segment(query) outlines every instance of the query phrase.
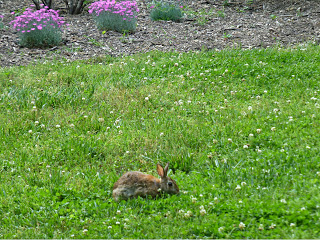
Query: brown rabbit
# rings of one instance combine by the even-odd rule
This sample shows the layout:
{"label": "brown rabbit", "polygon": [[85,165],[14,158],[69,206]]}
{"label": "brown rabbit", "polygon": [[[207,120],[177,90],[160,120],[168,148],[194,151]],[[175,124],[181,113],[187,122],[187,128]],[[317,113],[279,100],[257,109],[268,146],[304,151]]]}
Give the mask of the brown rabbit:
{"label": "brown rabbit", "polygon": [[160,164],[157,164],[157,171],[161,179],[159,179],[151,175],[146,174],[136,171],[127,172],[114,184],[113,189],[113,198],[117,201],[122,199],[126,200],[130,198],[135,198],[139,196],[144,197],[148,196],[155,197],[163,192],[170,194],[179,194],[179,189],[175,181],[167,176],[168,168],[170,163],[167,163],[164,169]]}

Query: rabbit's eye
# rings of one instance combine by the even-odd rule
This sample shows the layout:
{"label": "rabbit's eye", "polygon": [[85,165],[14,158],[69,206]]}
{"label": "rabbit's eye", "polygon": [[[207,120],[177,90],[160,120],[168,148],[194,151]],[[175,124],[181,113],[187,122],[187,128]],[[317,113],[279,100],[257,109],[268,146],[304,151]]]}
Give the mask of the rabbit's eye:
{"label": "rabbit's eye", "polygon": [[170,186],[170,187],[174,184],[172,182],[168,182],[168,186]]}

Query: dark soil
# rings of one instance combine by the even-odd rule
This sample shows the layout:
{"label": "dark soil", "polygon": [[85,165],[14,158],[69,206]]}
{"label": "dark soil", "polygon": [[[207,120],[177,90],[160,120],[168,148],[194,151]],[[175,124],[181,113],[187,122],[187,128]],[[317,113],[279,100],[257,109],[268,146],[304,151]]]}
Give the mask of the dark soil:
{"label": "dark soil", "polygon": [[179,23],[163,21],[152,21],[149,16],[149,11],[143,2],[138,3],[141,10],[138,16],[138,25],[135,33],[127,35],[111,31],[102,34],[97,28],[91,16],[86,11],[79,15],[68,15],[65,9],[61,9],[60,13],[70,25],[68,29],[63,29],[63,43],[59,46],[46,49],[31,49],[19,47],[18,37],[9,24],[13,17],[10,12],[30,5],[32,0],[0,0],[0,14],[5,15],[3,23],[7,26],[0,30],[0,66],[4,67],[8,66],[33,64],[34,62],[55,59],[65,59],[70,61],[78,59],[85,59],[108,55],[115,56],[127,55],[157,50],[164,51],[192,51],[210,49],[222,49],[228,47],[257,48],[275,46],[275,45],[288,46],[309,42],[320,44],[320,0],[290,0],[286,1],[280,0],[255,0],[251,1],[239,0],[230,1],[226,7],[224,0],[188,0],[186,6],[197,14],[189,14],[183,22]]}

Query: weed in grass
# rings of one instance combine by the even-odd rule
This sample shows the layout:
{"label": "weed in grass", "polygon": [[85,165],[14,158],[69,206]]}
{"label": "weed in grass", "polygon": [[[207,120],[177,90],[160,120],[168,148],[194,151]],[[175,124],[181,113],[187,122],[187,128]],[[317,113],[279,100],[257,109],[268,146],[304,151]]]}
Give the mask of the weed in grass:
{"label": "weed in grass", "polygon": [[[320,71],[319,46],[297,46],[296,49],[264,49],[246,50],[242,49],[183,53],[170,53],[154,52],[127,57],[115,58],[111,57],[81,62],[52,62],[35,66],[0,68],[0,142],[0,175],[1,187],[0,196],[1,238],[249,238],[316,238],[319,234],[319,138],[319,85]],[[112,198],[112,186],[122,174],[128,171],[139,171],[156,176],[154,164],[170,160],[173,168],[170,174],[180,187],[180,194],[157,199],[139,198],[115,203]]]}

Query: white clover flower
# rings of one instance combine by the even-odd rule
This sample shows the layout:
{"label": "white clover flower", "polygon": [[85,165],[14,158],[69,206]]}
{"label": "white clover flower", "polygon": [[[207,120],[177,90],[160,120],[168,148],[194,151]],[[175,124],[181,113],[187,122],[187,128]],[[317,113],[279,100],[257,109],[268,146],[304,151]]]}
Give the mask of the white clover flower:
{"label": "white clover flower", "polygon": [[104,122],[105,121],[104,118],[98,118],[99,123],[100,122]]}
{"label": "white clover flower", "polygon": [[192,212],[191,211],[187,211],[184,215],[185,218],[190,218],[192,216]]}
{"label": "white clover flower", "polygon": [[271,131],[276,131],[276,128],[275,127],[271,127]]}
{"label": "white clover flower", "polygon": [[218,197],[214,197],[215,204],[216,203],[218,203],[219,202]]}
{"label": "white clover flower", "polygon": [[119,223],[117,220],[116,225],[120,225],[120,221]]}
{"label": "white clover flower", "polygon": [[287,203],[285,199],[281,199],[280,202],[286,204]]}
{"label": "white clover flower", "polygon": [[204,209],[204,206],[202,205],[198,208],[203,209]]}
{"label": "white clover flower", "polygon": [[236,188],[235,188],[237,191],[241,190],[241,186],[239,185],[238,184]]}
{"label": "white clover flower", "polygon": [[239,227],[240,230],[242,230],[247,226],[242,222],[240,222]]}
{"label": "white clover flower", "polygon": [[263,224],[260,224],[258,229],[261,231],[265,229],[264,228]]}
{"label": "white clover flower", "polygon": [[89,117],[86,115],[83,116],[85,119]]}
{"label": "white clover flower", "polygon": [[112,226],[108,226],[108,229],[112,229]]}
{"label": "white clover flower", "polygon": [[39,123],[39,121],[35,121],[35,125],[38,125]]}
{"label": "white clover flower", "polygon": [[244,202],[241,200],[239,200],[239,203],[242,204]]}
{"label": "white clover flower", "polygon": [[224,231],[224,227],[219,227],[218,230],[219,234],[220,233]]}
{"label": "white clover flower", "polygon": [[160,137],[164,135],[164,133],[162,131],[160,134]]}
{"label": "white clover flower", "polygon": [[191,198],[192,202],[192,203],[196,203],[197,199],[198,198],[193,198],[195,197]]}
{"label": "white clover flower", "polygon": [[267,90],[265,90],[264,93],[267,93]]}
{"label": "white clover flower", "polygon": [[276,225],[272,223],[269,227],[269,229],[273,229],[277,226]]}
{"label": "white clover flower", "polygon": [[245,182],[241,182],[241,186],[246,186],[248,184]]}
{"label": "white clover flower", "polygon": [[303,207],[302,206],[301,211],[305,211],[306,209],[307,208]]}
{"label": "white clover flower", "polygon": [[149,97],[145,97],[145,101],[149,101]]}
{"label": "white clover flower", "polygon": [[248,109],[250,112],[252,110],[252,106],[249,106]]}
{"label": "white clover flower", "polygon": [[203,197],[203,194],[199,194],[199,197]]}
{"label": "white clover flower", "polygon": [[247,149],[248,147],[247,143],[246,145],[243,146],[244,149]]}
{"label": "white clover flower", "polygon": [[205,209],[201,209],[200,211],[200,215],[203,216],[206,214],[206,210]]}
{"label": "white clover flower", "polygon": [[257,133],[261,133],[261,129],[257,129],[257,131],[256,129]]}
{"label": "white clover flower", "polygon": [[176,66],[176,67],[180,65],[177,63],[175,63],[174,66]]}
{"label": "white clover flower", "polygon": [[214,139],[213,138],[213,143],[216,144],[218,143],[218,140]]}
{"label": "white clover flower", "polygon": [[68,125],[72,128],[74,128],[76,126],[73,124]]}
{"label": "white clover flower", "polygon": [[31,130],[29,130],[28,133],[32,134],[34,132]]}
{"label": "white clover flower", "polygon": [[253,137],[255,136],[251,133],[250,132],[249,137]]}
{"label": "white clover flower", "polygon": [[86,229],[84,229],[83,232],[84,233],[88,232],[88,230]]}
{"label": "white clover flower", "polygon": [[315,173],[320,177],[320,172]]}
{"label": "white clover flower", "polygon": [[118,211],[116,212],[118,215],[122,213],[121,212],[120,210],[116,210]]}
{"label": "white clover flower", "polygon": [[184,212],[184,210],[182,209],[178,211],[179,214],[183,214]]}
{"label": "white clover flower", "polygon": [[294,223],[290,223],[290,227],[295,227],[297,225]]}
{"label": "white clover flower", "polygon": [[232,143],[232,139],[230,138],[228,138],[228,142],[231,143]]}
{"label": "white clover flower", "polygon": [[76,235],[73,234],[71,235],[70,236],[70,237],[74,237]]}
{"label": "white clover flower", "polygon": [[308,145],[305,147],[308,149],[310,149],[310,146]]}
{"label": "white clover flower", "polygon": [[58,128],[62,127],[58,124],[54,127]]}

